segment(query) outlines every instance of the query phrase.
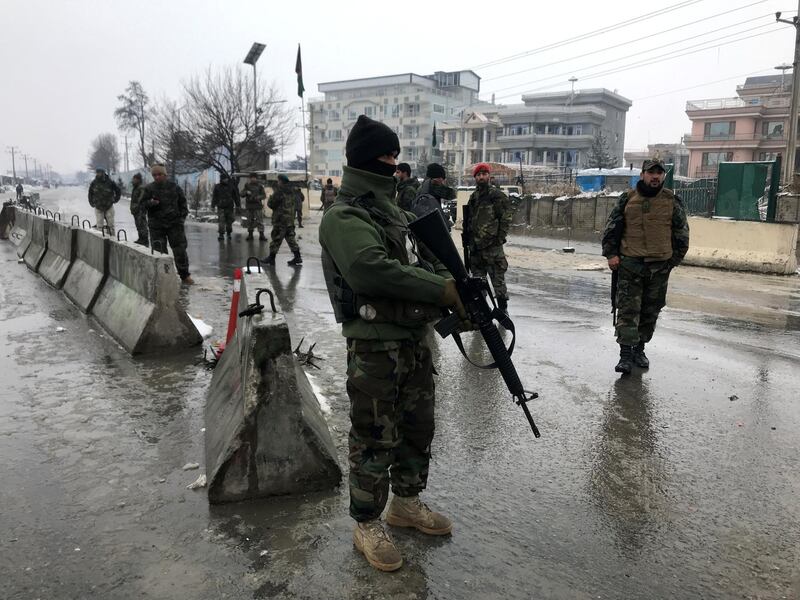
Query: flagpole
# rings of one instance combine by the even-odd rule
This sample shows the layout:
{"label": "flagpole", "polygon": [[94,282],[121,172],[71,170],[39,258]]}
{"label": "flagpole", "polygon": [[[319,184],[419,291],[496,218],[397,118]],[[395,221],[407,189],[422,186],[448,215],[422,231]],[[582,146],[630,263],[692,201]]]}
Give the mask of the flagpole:
{"label": "flagpole", "polygon": [[304,103],[304,99],[301,95],[301,107],[303,126],[303,143],[304,153],[305,175],[306,184],[307,190],[309,185],[308,178],[308,157],[306,147],[307,142],[306,137],[307,132],[306,125],[305,112]]}

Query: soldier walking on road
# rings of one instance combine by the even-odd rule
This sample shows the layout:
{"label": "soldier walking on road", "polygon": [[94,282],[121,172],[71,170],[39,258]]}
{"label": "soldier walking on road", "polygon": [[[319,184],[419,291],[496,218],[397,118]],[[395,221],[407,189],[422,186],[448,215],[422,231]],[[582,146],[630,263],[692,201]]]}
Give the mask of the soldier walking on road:
{"label": "soldier walking on road", "polygon": [[470,252],[470,271],[477,276],[490,278],[497,298],[498,308],[507,312],[508,296],[505,280],[505,274],[508,268],[503,246],[506,241],[512,218],[511,204],[505,194],[498,188],[490,185],[490,167],[485,163],[479,163],[473,169],[477,190],[471,194],[468,202],[469,222],[464,225],[467,230]]}
{"label": "soldier walking on road", "polygon": [[328,178],[327,181],[326,186],[324,186],[321,192],[321,208],[324,210],[333,204],[335,200],[338,193],[338,189],[334,186],[331,178]]}
{"label": "soldier walking on road", "polygon": [[298,223],[298,228],[303,228],[302,220],[303,212],[303,207],[305,202],[305,198],[302,192],[299,187],[294,187],[292,191],[294,195],[296,216]]}
{"label": "soldier walking on road", "polygon": [[663,162],[657,158],[644,161],[640,180],[634,188],[622,194],[616,206],[609,215],[602,239],[602,253],[608,260],[609,269],[618,273],[616,301],[616,338],[620,348],[620,359],[614,370],[623,374],[630,373],[634,364],[642,368],[649,368],[649,360],[645,353],[645,346],[652,338],[659,313],[665,305],[670,271],[681,263],[689,248],[689,229],[684,209],[680,200],[671,190],[664,188],[665,170]]}
{"label": "soldier walking on road", "polygon": [[244,186],[245,202],[245,206],[247,214],[247,227],[248,233],[247,240],[253,240],[253,229],[257,229],[259,233],[259,238],[262,242],[267,239],[264,233],[263,214],[264,202],[266,198],[266,194],[263,185],[259,182],[256,173],[250,173],[249,182]]}
{"label": "soldier walking on road", "polygon": [[22,184],[18,182],[15,189],[16,193],[16,199],[18,202],[21,201],[24,193],[24,189]]}
{"label": "soldier walking on road", "polygon": [[223,242],[225,234],[227,234],[227,239],[231,241],[232,233],[232,228],[235,217],[235,210],[240,211],[240,199],[237,186],[231,182],[230,177],[225,173],[220,174],[220,182],[214,186],[211,205],[212,209],[217,209],[218,219],[218,240]]}
{"label": "soldier walking on road", "polygon": [[96,220],[96,227],[102,230],[105,226],[108,230],[110,235],[114,235],[114,204],[119,201],[121,194],[121,189],[108,175],[103,168],[97,168],[95,178],[89,186],[88,195],[89,204],[95,210]]}
{"label": "soldier walking on road", "polygon": [[189,263],[184,223],[188,213],[188,206],[183,190],[174,182],[167,179],[167,173],[164,165],[155,164],[150,168],[154,181],[145,187],[141,197],[141,203],[147,207],[151,246],[165,254],[168,241],[172,250],[177,271],[183,283],[189,285],[194,283],[189,271]]}
{"label": "soldier walking on road", "polygon": [[141,196],[144,190],[142,183],[142,176],[139,172],[133,175],[131,182],[131,189],[130,210],[134,220],[138,236],[135,243],[146,246],[149,246],[149,237],[147,215],[147,208],[141,204]]}
{"label": "soldier walking on road", "polygon": [[295,212],[295,197],[289,185],[288,176],[280,174],[275,188],[268,201],[268,206],[272,211],[272,221],[271,240],[269,248],[269,256],[264,259],[265,264],[274,265],[276,256],[284,238],[294,255],[293,259],[286,263],[291,266],[302,266],[302,260],[299,247],[295,238],[294,216]]}
{"label": "soldier walking on road", "polygon": [[357,523],[353,535],[354,544],[372,566],[385,572],[400,569],[403,560],[380,519],[387,502],[390,484],[394,495],[385,522],[398,527],[412,527],[430,535],[448,535],[453,526],[447,517],[431,510],[418,496],[427,486],[431,444],[434,432],[434,384],[431,352],[425,341],[428,321],[439,315],[441,306],[452,307],[466,319],[453,279],[434,257],[424,255],[430,270],[416,266],[422,259],[407,250],[408,223],[414,216],[401,210],[395,202],[395,161],[400,149],[398,137],[390,127],[361,115],[351,130],[346,143],[346,164],[338,199],[324,214],[319,231],[324,276],[336,318],[348,343],[347,390],[350,402],[349,464],[350,515]]}
{"label": "soldier walking on road", "polygon": [[411,211],[414,200],[416,196],[420,184],[416,178],[412,176],[409,163],[398,163],[395,175],[397,182],[397,203],[400,208],[406,211]]}

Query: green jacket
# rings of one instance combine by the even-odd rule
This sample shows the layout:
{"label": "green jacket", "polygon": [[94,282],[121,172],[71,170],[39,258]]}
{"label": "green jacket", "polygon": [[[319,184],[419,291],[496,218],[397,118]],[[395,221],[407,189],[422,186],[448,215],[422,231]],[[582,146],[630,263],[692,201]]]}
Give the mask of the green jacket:
{"label": "green jacket", "polygon": [[249,182],[244,185],[245,206],[247,210],[263,210],[263,202],[266,197],[266,193],[262,184],[257,182],[253,183]]}
{"label": "green jacket", "polygon": [[292,189],[287,184],[279,183],[274,191],[270,196],[267,205],[272,211],[271,221],[273,226],[278,225],[288,226],[293,224],[295,213],[295,198]]}
{"label": "green jacket", "polygon": [[98,210],[105,211],[109,210],[120,199],[121,191],[119,187],[107,174],[99,178],[95,178],[91,183],[88,192],[88,198],[90,206]]}
{"label": "green jacket", "polygon": [[131,214],[135,216],[145,209],[144,208],[141,203],[141,197],[145,187],[141,184],[133,184],[131,192],[130,209]]}
{"label": "green jacket", "polygon": [[412,265],[407,249],[407,223],[415,217],[399,209],[394,200],[395,185],[393,179],[345,166],[341,189],[335,203],[324,213],[319,230],[319,239],[323,252],[323,268],[329,293],[336,311],[332,282],[340,275],[358,297],[370,306],[385,307],[396,319],[364,320],[362,311],[342,323],[342,334],[348,338],[389,341],[407,339],[421,339],[425,334],[428,322],[437,309],[449,273],[422,248],[418,249],[431,264],[435,272]]}
{"label": "green jacket", "polygon": [[240,199],[238,189],[236,184],[229,181],[220,182],[214,185],[211,205],[212,209],[216,208],[223,209],[234,208],[232,207],[240,208]]}
{"label": "green jacket", "polygon": [[505,194],[499,189],[489,185],[485,190],[477,190],[471,194],[468,203],[470,211],[469,238],[472,249],[478,251],[495,246],[501,246],[505,243],[512,218],[512,210],[510,202]]}
{"label": "green jacket", "polygon": [[183,190],[173,181],[168,180],[160,182],[152,182],[145,186],[140,197],[141,205],[147,207],[149,223],[151,228],[166,227],[183,223],[188,213],[188,206]]}
{"label": "green jacket", "polygon": [[397,205],[402,209],[406,211],[410,211],[414,202],[419,186],[418,180],[414,177],[410,177],[405,180],[398,183],[397,186]]}
{"label": "green jacket", "polygon": [[[629,196],[629,192],[624,192],[620,196],[617,204],[609,215],[601,241],[603,257],[609,258],[622,255],[620,247],[625,228],[625,209]],[[672,267],[679,266],[688,251],[690,238],[688,222],[684,207],[679,197],[675,194],[671,224],[672,228],[672,256],[667,262]]]}

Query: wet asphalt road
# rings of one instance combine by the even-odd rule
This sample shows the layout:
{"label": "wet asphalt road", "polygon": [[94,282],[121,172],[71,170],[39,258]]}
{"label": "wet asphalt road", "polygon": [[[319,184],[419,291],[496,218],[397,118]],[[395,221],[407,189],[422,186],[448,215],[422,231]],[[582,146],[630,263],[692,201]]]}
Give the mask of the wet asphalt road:
{"label": "wet asphalt road", "polygon": [[[616,355],[607,303],[608,273],[541,264],[510,270],[511,312],[519,331],[514,359],[524,384],[542,397],[530,405],[543,437],[535,441],[497,374],[469,368],[451,341],[432,340],[437,370],[437,427],[427,502],[454,518],[454,536],[440,540],[401,530],[394,535],[407,564],[396,574],[375,573],[352,547],[345,488],[322,494],[210,508],[203,492],[184,489],[203,469],[203,405],[211,375],[198,348],[177,356],[131,358],[93,322],[15,260],[13,245],[0,242],[0,457],[0,598],[65,598],[432,598],[800,598],[799,420],[800,286],[796,278],[744,275],[689,268],[676,270],[669,300],[650,350],[651,370],[620,379],[613,371]],[[300,239],[306,264],[299,271],[284,265],[291,256],[284,245],[272,281],[296,340],[315,341],[321,369],[308,373],[330,405],[329,420],[341,463],[346,466],[347,400],[344,390],[344,347],[326,297],[316,242],[316,216]],[[252,254],[266,254],[266,244],[247,243],[238,229],[231,244],[217,244],[215,226],[192,224],[187,226],[194,285],[182,293],[188,311],[213,326],[215,337],[225,332],[232,269]],[[83,188],[44,191],[43,205],[89,216]],[[474,357],[483,354],[480,339],[465,340]],[[118,206],[118,222],[130,222],[125,201]],[[182,471],[188,462],[201,462],[200,470]]]}

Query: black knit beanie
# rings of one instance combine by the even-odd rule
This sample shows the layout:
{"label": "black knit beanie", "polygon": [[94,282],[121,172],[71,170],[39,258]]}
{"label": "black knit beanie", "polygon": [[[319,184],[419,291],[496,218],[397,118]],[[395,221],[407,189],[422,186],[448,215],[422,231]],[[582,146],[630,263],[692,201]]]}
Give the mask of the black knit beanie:
{"label": "black knit beanie", "polygon": [[426,173],[426,177],[431,179],[436,178],[446,178],[446,172],[442,165],[435,163],[430,163],[427,167]]}
{"label": "black knit beanie", "polygon": [[395,132],[385,124],[371,119],[361,114],[350,132],[346,142],[346,155],[348,167],[359,168],[381,156],[392,154],[398,154],[400,150],[399,138]]}

